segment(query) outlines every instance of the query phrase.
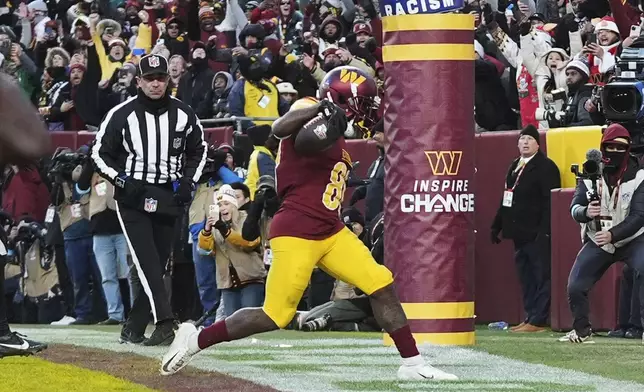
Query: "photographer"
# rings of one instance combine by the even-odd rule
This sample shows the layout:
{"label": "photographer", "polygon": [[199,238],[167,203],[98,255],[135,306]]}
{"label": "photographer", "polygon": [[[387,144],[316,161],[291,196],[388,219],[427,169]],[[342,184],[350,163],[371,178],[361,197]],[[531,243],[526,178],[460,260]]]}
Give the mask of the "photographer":
{"label": "photographer", "polygon": [[586,109],[586,102],[592,97],[592,86],[587,85],[589,78],[589,70],[587,65],[582,61],[578,59],[574,59],[567,65],[565,70],[566,76],[566,83],[568,90],[567,98],[564,106],[560,112],[553,109],[547,111],[538,109],[536,115],[537,119],[547,121],[551,128],[564,127],[569,127],[593,125],[593,120],[590,113]]}
{"label": "photographer", "polygon": [[[620,124],[615,123],[610,125],[603,134],[601,145],[604,164],[596,177],[588,177],[579,181],[571,205],[571,216],[581,224],[584,245],[578,254],[568,279],[568,301],[573,317],[573,330],[559,340],[580,343],[590,340],[592,331],[589,316],[588,292],[614,262],[623,261],[640,273],[644,272],[644,191],[641,184],[644,179],[644,170],[640,169],[636,159],[630,155],[631,149],[631,138],[628,131]],[[640,291],[640,307],[643,303],[644,291]]]}
{"label": "photographer", "polygon": [[74,306],[75,320],[70,324],[75,325],[85,325],[95,323],[94,317],[104,314],[105,309],[94,309],[94,304],[99,301],[92,300],[92,295],[103,297],[103,293],[98,291],[100,286],[101,275],[93,253],[93,243],[90,231],[89,212],[89,203],[90,195],[80,193],[75,185],[79,180],[83,165],[88,156],[81,153],[74,153],[67,149],[58,152],[52,159],[52,166],[48,174],[53,184],[51,194],[51,203],[55,206],[60,218],[60,225],[63,232],[66,262],[69,269],[74,290]]}
{"label": "photographer", "polygon": [[[129,280],[129,268],[127,260],[128,253],[127,242],[119,223],[114,200],[114,187],[94,170],[91,160],[87,160],[84,164],[75,189],[81,195],[89,195],[89,230],[93,237],[93,250],[100,273],[103,290],[107,304],[108,319],[100,321],[98,325],[117,325],[125,322],[125,313],[123,299],[128,300],[121,293],[119,280]],[[131,288],[130,293],[135,292]]]}
{"label": "photographer", "polygon": [[21,273],[19,284],[20,295],[23,297],[21,323],[31,323],[48,324],[61,318],[63,313],[62,300],[62,294],[56,262],[56,257],[53,247],[46,244],[47,230],[39,223],[30,218],[26,217],[11,229],[7,243],[10,250],[7,260],[11,264],[19,266]]}

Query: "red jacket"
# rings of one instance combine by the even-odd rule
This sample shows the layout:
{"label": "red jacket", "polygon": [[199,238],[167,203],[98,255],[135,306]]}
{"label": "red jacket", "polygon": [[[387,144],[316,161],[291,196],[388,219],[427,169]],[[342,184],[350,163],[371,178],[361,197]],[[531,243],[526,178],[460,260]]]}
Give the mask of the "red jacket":
{"label": "red jacket", "polygon": [[14,218],[17,220],[26,215],[33,218],[40,223],[44,222],[46,211],[49,205],[49,192],[39,173],[34,167],[27,169],[21,168],[10,180],[4,191],[2,201],[2,208]]}

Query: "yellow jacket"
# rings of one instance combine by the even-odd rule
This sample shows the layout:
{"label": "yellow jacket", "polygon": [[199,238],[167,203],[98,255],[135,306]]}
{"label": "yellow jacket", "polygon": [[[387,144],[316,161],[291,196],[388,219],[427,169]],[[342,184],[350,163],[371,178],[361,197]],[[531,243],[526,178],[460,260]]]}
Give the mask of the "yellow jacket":
{"label": "yellow jacket", "polygon": [[252,241],[247,241],[242,238],[240,231],[247,214],[242,211],[233,223],[228,236],[224,239],[220,232],[213,228],[211,232],[207,232],[203,230],[199,233],[198,243],[199,249],[209,252],[209,254],[215,257],[217,287],[221,289],[232,288],[232,281],[230,273],[230,266],[234,268],[242,284],[254,281],[260,281],[264,279],[266,275],[266,270],[262,258],[258,252],[259,246],[261,241],[259,237]]}
{"label": "yellow jacket", "polygon": [[249,158],[248,173],[244,184],[249,188],[251,200],[254,200],[254,196],[257,188],[257,182],[262,175],[269,175],[275,178],[275,157],[269,149],[263,146],[254,146],[254,150]]}

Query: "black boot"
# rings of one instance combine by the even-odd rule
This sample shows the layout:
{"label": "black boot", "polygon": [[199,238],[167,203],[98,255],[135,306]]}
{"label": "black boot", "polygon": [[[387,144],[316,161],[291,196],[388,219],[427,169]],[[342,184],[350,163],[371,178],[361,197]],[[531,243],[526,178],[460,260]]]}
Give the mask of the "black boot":
{"label": "black boot", "polygon": [[178,327],[178,323],[174,320],[165,320],[158,324],[149,339],[146,339],[143,343],[144,346],[167,346],[171,344],[173,340],[175,335],[175,331]]}
{"label": "black boot", "polygon": [[39,352],[47,348],[46,344],[25,339],[25,336],[21,335],[16,332],[13,332],[0,337],[0,358],[11,356],[28,356]]}

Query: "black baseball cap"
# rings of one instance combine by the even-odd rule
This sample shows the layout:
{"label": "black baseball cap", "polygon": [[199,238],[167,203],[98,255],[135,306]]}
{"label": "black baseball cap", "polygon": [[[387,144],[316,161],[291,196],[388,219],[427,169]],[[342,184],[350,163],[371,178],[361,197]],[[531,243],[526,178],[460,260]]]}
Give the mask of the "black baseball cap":
{"label": "black baseball cap", "polygon": [[160,55],[156,54],[151,54],[141,57],[139,64],[139,72],[140,76],[155,75],[168,75],[168,62],[166,58]]}

